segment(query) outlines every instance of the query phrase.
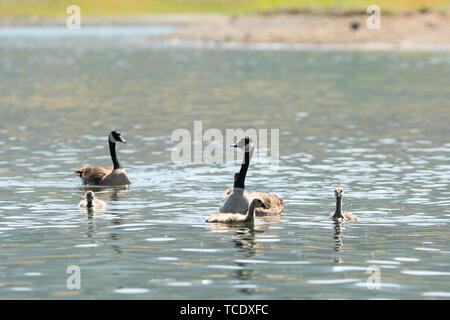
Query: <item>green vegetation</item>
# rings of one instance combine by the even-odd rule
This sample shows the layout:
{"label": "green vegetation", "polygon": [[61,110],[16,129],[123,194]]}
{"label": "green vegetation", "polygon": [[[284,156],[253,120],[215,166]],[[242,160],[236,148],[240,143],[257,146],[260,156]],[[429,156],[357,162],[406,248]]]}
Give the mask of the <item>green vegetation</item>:
{"label": "green vegetation", "polygon": [[178,13],[242,13],[268,11],[286,11],[284,12],[303,10],[325,12],[334,12],[341,13],[357,11],[362,13],[370,4],[376,4],[385,12],[444,10],[450,9],[450,0],[19,0],[0,0],[0,16],[26,17],[37,16],[43,17],[60,16],[65,16],[67,6],[74,4],[80,6],[83,15],[94,16],[110,16]]}

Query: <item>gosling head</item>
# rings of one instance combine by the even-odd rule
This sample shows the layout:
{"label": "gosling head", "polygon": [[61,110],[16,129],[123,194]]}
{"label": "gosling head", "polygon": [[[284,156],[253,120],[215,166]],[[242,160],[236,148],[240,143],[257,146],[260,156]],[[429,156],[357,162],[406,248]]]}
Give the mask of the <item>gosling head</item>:
{"label": "gosling head", "polygon": [[253,148],[253,143],[251,139],[247,136],[243,138],[236,143],[229,145],[232,147],[239,148],[247,152],[252,148]]}
{"label": "gosling head", "polygon": [[335,197],[338,198],[342,198],[344,193],[344,192],[342,187],[339,187],[335,188]]}
{"label": "gosling head", "polygon": [[94,192],[89,190],[89,191],[86,192],[85,197],[88,202],[92,202],[93,201],[95,196]]}
{"label": "gosling head", "polygon": [[269,208],[261,199],[255,198],[257,199],[252,200],[251,205],[252,207],[256,208],[260,207],[265,209],[269,209]]}
{"label": "gosling head", "polygon": [[122,138],[122,136],[120,132],[115,131],[111,131],[110,135],[109,136],[109,140],[112,144],[113,143],[119,142],[126,143],[126,140]]}
{"label": "gosling head", "polygon": [[234,177],[234,182],[236,183],[238,179],[239,173],[240,172],[235,172]]}

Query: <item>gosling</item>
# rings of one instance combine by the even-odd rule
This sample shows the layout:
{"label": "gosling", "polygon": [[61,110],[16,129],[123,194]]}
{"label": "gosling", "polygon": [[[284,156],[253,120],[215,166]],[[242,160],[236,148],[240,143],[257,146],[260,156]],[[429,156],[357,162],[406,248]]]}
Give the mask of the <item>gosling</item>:
{"label": "gosling", "polygon": [[96,198],[95,197],[95,193],[92,191],[87,191],[85,195],[85,200],[82,200],[79,205],[80,207],[84,207],[92,209],[97,208],[99,209],[102,208],[106,207],[106,203],[103,201]]}
{"label": "gosling", "polygon": [[358,221],[358,219],[355,215],[350,212],[342,210],[342,203],[343,193],[343,188],[339,187],[338,186],[335,190],[336,204],[336,208],[334,213],[330,215],[330,219],[331,218],[335,221]]}
{"label": "gosling", "polygon": [[269,208],[261,199],[255,198],[257,199],[253,199],[246,214],[234,213],[220,213],[211,215],[206,218],[206,222],[224,223],[229,224],[253,224],[255,219],[255,209],[260,208],[268,209]]}

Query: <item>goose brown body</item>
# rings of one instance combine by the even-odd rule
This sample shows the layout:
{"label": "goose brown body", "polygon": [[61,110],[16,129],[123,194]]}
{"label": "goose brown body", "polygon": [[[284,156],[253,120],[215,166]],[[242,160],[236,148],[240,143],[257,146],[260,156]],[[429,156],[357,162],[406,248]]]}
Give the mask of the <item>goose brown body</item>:
{"label": "goose brown body", "polygon": [[284,209],[284,201],[276,195],[274,194],[270,194],[259,192],[249,192],[249,195],[250,199],[258,198],[262,200],[267,206],[269,208],[257,208],[255,213],[258,216],[275,215],[279,215]]}
{"label": "goose brown body", "polygon": [[103,185],[107,186],[120,185],[125,185],[132,184],[124,168],[115,169],[96,166],[88,166],[84,167],[75,173],[82,179],[84,185]]}

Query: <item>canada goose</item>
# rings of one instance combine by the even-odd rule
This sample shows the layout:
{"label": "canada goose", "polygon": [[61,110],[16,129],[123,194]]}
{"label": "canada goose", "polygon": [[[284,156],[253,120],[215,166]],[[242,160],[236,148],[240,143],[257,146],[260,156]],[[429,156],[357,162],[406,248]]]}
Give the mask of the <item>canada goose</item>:
{"label": "canada goose", "polygon": [[343,188],[339,187],[338,186],[335,190],[336,204],[336,208],[334,213],[330,215],[331,218],[336,221],[340,221],[344,220],[351,221],[358,221],[358,218],[350,212],[341,210],[343,209],[342,208]]}
{"label": "canada goose", "polygon": [[121,133],[116,131],[112,131],[109,135],[108,139],[111,158],[114,166],[113,168],[108,168],[96,166],[88,166],[84,167],[80,170],[75,171],[75,174],[79,176],[82,180],[83,184],[88,185],[103,185],[107,186],[120,185],[127,185],[131,183],[131,182],[124,168],[120,164],[118,160],[115,148],[116,146],[116,142],[126,143],[126,141],[122,138]]}
{"label": "canada goose", "polygon": [[206,218],[206,222],[226,223],[235,224],[250,224],[254,223],[255,214],[256,208],[263,208],[268,209],[268,206],[260,199],[257,198],[252,200],[246,214],[234,213],[223,213],[215,214],[211,215]]}
{"label": "canada goose", "polygon": [[82,200],[79,205],[80,207],[93,208],[104,208],[106,205],[107,204],[103,201],[96,198],[95,199],[95,195],[93,191],[87,191],[85,194],[85,200]]}
{"label": "canada goose", "polygon": [[254,198],[260,198],[269,208],[259,208],[255,211],[257,216],[272,215],[279,215],[284,209],[284,203],[282,199],[273,194],[268,194],[260,192],[250,192],[245,189],[245,178],[254,149],[254,145],[252,141],[249,137],[244,137],[237,143],[230,146],[244,150],[244,159],[240,171],[235,173],[234,180],[234,187],[226,190],[227,197],[224,201],[219,211],[221,212],[242,213],[247,212],[249,204]]}
{"label": "canada goose", "polygon": [[[272,194],[267,194],[260,192],[249,192],[244,189],[243,196],[249,201],[257,196],[262,199],[268,207],[268,209],[257,208],[256,213],[257,216],[268,216],[279,215],[279,213],[283,211],[284,205],[284,201],[276,195]],[[228,188],[225,192],[226,195],[229,195],[233,193],[234,188]],[[234,176],[234,182],[236,183],[237,179],[239,175],[239,172],[236,172]]]}

